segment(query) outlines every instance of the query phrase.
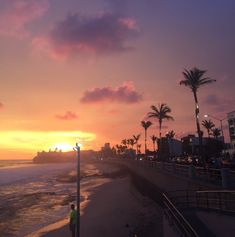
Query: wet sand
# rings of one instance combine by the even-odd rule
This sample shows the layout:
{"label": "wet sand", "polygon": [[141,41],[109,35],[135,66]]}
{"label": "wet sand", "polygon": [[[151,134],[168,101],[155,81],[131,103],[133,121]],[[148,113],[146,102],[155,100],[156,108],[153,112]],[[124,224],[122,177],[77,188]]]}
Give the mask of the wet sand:
{"label": "wet sand", "polygon": [[[117,237],[134,236],[134,234],[139,237],[143,236],[146,237],[159,237],[163,236],[162,225],[162,209],[158,205],[148,198],[143,196],[137,191],[132,183],[129,175],[123,170],[121,172],[116,169],[120,169],[111,165],[98,163],[96,166],[100,173],[105,175],[96,178],[95,184],[96,183],[104,182],[100,185],[94,185],[92,188],[92,194],[87,196],[87,199],[81,215],[81,236],[89,237],[94,236],[111,237]],[[42,235],[44,237],[63,237],[70,236],[68,225],[65,226]]]}

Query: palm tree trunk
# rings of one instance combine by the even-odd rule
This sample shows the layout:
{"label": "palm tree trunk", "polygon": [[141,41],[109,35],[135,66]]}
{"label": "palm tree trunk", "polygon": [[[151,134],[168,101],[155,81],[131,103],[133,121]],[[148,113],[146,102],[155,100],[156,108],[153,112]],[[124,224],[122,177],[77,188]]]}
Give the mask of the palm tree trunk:
{"label": "palm tree trunk", "polygon": [[198,100],[197,96],[196,91],[193,91],[194,98],[195,102],[195,108],[196,122],[197,130],[199,141],[199,157],[200,155],[204,164],[205,164],[204,159],[204,157],[202,151],[202,136],[200,127],[199,116],[199,109]]}
{"label": "palm tree trunk", "polygon": [[147,144],[147,129],[145,129],[145,154],[146,156]]}
{"label": "palm tree trunk", "polygon": [[161,140],[161,134],[162,122],[163,121],[159,120],[159,137]]}
{"label": "palm tree trunk", "polygon": [[162,143],[161,132],[162,126],[162,122],[163,121],[159,120],[159,137],[160,141],[159,142],[159,147],[158,149],[159,153],[160,158],[161,157]]}

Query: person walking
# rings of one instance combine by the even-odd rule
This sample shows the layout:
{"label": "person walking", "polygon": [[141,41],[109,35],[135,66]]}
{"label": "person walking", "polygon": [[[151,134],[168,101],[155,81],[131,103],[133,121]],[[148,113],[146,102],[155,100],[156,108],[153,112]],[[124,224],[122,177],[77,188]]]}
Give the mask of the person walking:
{"label": "person walking", "polygon": [[71,209],[70,216],[69,227],[72,234],[72,237],[75,237],[76,229],[77,212],[77,210],[75,210],[75,205],[73,204],[71,204]]}

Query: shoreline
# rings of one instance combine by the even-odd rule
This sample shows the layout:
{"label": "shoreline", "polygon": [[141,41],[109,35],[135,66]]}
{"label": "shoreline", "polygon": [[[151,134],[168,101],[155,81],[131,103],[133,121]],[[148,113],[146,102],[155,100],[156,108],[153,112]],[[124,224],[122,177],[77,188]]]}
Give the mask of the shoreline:
{"label": "shoreline", "polygon": [[[162,219],[162,210],[160,206],[146,196],[142,195],[134,183],[133,179],[124,167],[111,164],[99,163],[95,162],[94,164],[100,171],[99,178],[106,179],[106,182],[96,188],[87,200],[89,204],[84,207],[84,213],[81,214],[81,236],[103,236],[111,237],[130,236],[131,233],[140,236],[150,237],[157,236],[163,236]],[[47,232],[37,236],[46,237],[62,237],[70,235],[68,225],[64,225],[54,229]]]}

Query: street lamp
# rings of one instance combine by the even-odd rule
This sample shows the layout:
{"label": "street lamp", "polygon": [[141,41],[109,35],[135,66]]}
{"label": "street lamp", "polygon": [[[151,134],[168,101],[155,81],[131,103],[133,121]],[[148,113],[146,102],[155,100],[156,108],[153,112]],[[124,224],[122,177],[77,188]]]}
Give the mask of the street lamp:
{"label": "street lamp", "polygon": [[77,143],[76,144],[76,148],[75,146],[74,150],[77,151],[77,212],[76,229],[76,237],[80,237],[80,147],[81,145]]}
{"label": "street lamp", "polygon": [[222,119],[220,119],[214,116],[207,114],[203,116],[206,118],[210,117],[216,120],[220,121],[221,131],[223,139],[224,142],[224,135],[223,130],[222,121],[226,119],[226,117]]}

